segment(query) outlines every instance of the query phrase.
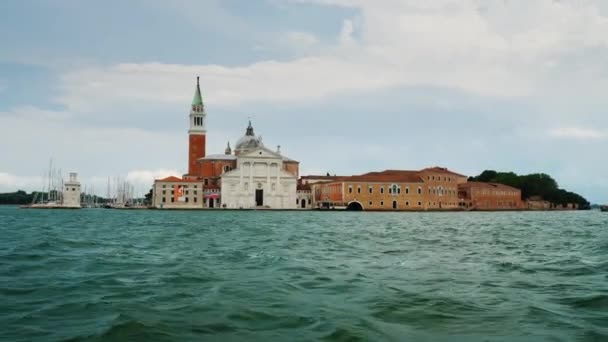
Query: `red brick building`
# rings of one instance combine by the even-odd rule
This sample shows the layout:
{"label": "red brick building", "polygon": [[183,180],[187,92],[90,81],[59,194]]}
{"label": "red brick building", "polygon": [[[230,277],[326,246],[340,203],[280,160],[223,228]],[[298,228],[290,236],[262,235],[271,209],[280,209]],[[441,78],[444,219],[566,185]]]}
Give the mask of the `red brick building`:
{"label": "red brick building", "polygon": [[495,183],[471,182],[459,184],[458,189],[460,200],[460,205],[463,209],[470,210],[519,210],[524,209],[524,204],[521,198],[521,190],[506,185]]}

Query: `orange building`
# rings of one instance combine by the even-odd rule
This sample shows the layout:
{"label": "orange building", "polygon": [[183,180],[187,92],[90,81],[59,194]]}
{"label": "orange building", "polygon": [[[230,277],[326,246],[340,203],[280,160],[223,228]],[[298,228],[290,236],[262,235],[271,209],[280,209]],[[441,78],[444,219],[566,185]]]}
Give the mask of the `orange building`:
{"label": "orange building", "polygon": [[525,208],[521,197],[521,190],[506,185],[495,183],[471,182],[459,184],[458,188],[460,199],[460,206],[467,210],[520,210]]}
{"label": "orange building", "polygon": [[[321,208],[344,208],[356,210],[377,210],[381,211],[416,210],[458,210],[458,184],[466,181],[466,176],[451,171],[446,168],[435,167],[418,171],[402,170],[387,170],[380,172],[374,172],[353,176],[308,176],[303,178],[310,181],[315,206]],[[330,180],[323,181],[322,177],[326,177]]]}

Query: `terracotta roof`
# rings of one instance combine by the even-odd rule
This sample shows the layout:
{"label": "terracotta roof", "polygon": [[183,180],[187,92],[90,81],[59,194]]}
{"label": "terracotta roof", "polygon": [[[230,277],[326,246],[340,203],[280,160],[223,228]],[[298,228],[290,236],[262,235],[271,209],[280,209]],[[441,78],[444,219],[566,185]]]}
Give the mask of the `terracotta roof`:
{"label": "terracotta roof", "polygon": [[173,176],[171,176],[161,179],[157,179],[154,181],[159,182],[201,182],[200,180],[190,179],[184,179]]}
{"label": "terracotta roof", "polygon": [[343,176],[336,176],[318,175],[304,175],[306,176],[301,176],[301,179],[332,179],[341,177]]}
{"label": "terracotta roof", "polygon": [[429,167],[431,168],[426,168],[419,171],[422,172],[436,172],[450,174],[457,176],[463,177],[467,177],[466,176],[452,171],[447,168],[443,167]]}
{"label": "terracotta roof", "polygon": [[341,178],[340,180],[344,181],[363,182],[393,182],[416,183],[423,183],[422,178],[416,173],[402,172],[404,173],[371,174],[361,175]]}
{"label": "terracotta roof", "polygon": [[457,185],[460,188],[471,188],[475,187],[480,188],[497,189],[513,191],[517,191],[521,190],[510,186],[509,186],[502,184],[497,183],[475,182],[468,182]]}
{"label": "terracotta roof", "polygon": [[298,183],[297,186],[297,190],[303,190],[310,191],[311,189],[311,188],[309,184],[302,184]]}

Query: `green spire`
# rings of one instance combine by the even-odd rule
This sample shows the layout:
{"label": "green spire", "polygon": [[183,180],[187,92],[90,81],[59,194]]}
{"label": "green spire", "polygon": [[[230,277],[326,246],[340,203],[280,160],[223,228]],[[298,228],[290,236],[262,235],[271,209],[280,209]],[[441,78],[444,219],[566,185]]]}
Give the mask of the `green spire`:
{"label": "green spire", "polygon": [[192,103],[192,105],[201,105],[202,107],[203,103],[200,88],[199,82],[199,78],[197,75],[197,84],[194,96]]}

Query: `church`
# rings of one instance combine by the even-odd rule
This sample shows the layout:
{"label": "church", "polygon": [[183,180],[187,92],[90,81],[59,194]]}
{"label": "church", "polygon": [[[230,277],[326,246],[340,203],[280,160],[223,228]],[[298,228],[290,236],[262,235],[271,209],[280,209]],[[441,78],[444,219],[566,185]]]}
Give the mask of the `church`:
{"label": "church", "polygon": [[220,208],[243,209],[257,208],[276,209],[295,209],[299,201],[296,191],[299,172],[299,162],[282,155],[279,146],[273,151],[263,144],[261,136],[257,136],[250,120],[243,136],[234,144],[234,152],[228,142],[223,154],[206,154],[206,132],[207,116],[200,89],[199,79],[197,76],[197,82],[189,116],[188,173],[180,177],[173,176],[162,179],[155,180],[153,188],[153,204],[154,208],[177,209]]}

